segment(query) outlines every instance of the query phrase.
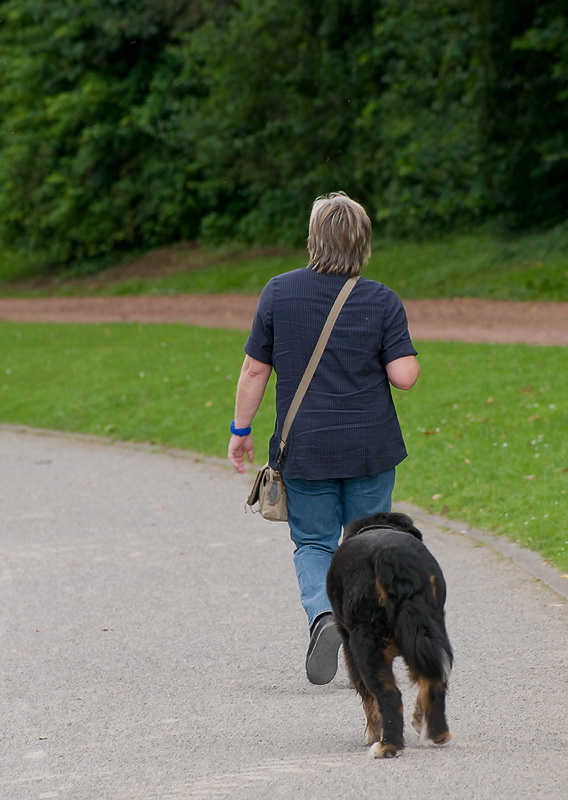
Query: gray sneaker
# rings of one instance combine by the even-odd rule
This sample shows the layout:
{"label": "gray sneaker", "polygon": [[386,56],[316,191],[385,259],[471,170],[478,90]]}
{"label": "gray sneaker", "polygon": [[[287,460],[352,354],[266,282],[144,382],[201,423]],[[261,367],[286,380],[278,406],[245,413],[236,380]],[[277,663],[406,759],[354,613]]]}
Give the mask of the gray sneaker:
{"label": "gray sneaker", "polygon": [[329,683],[334,677],[337,671],[338,663],[338,653],[342,640],[332,613],[325,613],[320,616],[313,625],[306,660],[306,671],[308,679],[312,684],[321,685]]}

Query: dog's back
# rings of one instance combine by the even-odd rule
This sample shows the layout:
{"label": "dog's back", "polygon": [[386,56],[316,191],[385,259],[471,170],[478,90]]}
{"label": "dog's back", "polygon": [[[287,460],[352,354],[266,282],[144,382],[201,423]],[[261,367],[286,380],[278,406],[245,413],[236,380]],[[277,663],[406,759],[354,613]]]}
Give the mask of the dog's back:
{"label": "dog's back", "polygon": [[[385,514],[358,521],[348,526],[344,541],[334,556],[328,576],[328,592],[340,631],[344,640],[346,660],[354,685],[362,696],[368,719],[368,728],[377,728],[377,714],[373,712],[373,696],[385,717],[384,703],[390,707],[400,696],[392,675],[392,660],[400,654],[408,665],[411,678],[421,686],[417,710],[417,728],[421,723],[419,704],[423,704],[430,738],[440,742],[449,738],[443,710],[443,701],[453,658],[452,649],[447,636],[444,618],[446,586],[442,572],[436,560],[421,542],[421,534],[404,514]],[[380,755],[393,755],[402,745],[402,718],[392,733],[392,750],[381,748]],[[432,715],[432,698],[438,711]],[[438,714],[441,696],[442,714]]]}

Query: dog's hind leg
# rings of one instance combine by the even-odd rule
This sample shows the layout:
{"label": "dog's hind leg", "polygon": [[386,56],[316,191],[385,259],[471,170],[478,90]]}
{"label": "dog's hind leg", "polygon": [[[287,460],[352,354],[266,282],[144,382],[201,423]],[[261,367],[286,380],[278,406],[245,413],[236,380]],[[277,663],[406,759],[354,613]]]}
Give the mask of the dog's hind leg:
{"label": "dog's hind leg", "polygon": [[363,680],[348,644],[344,642],[344,656],[348,672],[353,686],[362,699],[362,703],[366,718],[365,744],[370,745],[380,740],[382,736],[382,721],[377,699],[368,689]]}
{"label": "dog's hind leg", "polygon": [[415,731],[420,735],[423,731],[424,711],[422,700],[422,693],[421,676],[414,670],[408,667],[408,675],[413,684],[418,685],[418,692],[415,703],[411,724]]}
{"label": "dog's hind leg", "polygon": [[[422,726],[422,718],[426,723],[426,736],[436,744],[445,744],[452,738],[449,731],[445,713],[446,686],[443,681],[429,680],[422,677],[418,679],[419,687],[419,694],[417,700],[417,709],[420,705],[421,716],[420,721],[420,730]],[[414,723],[416,716],[416,709],[415,715],[412,723],[416,730],[420,731]]]}
{"label": "dog's hind leg", "polygon": [[[396,684],[392,669],[393,660],[398,653],[396,648],[390,646],[384,647],[381,640],[377,640],[373,633],[360,631],[353,643],[353,650],[357,655],[357,665],[362,679],[367,691],[375,700],[376,704],[369,704],[374,709],[378,708],[382,725],[381,735],[373,745],[370,752],[376,758],[389,758],[398,756],[398,751],[404,748],[402,703],[401,694]],[[372,733],[379,733],[377,725]]]}
{"label": "dog's hind leg", "polygon": [[422,734],[424,711],[422,706],[421,693],[419,690],[418,696],[417,694],[414,710],[412,721],[412,726],[418,734]]}

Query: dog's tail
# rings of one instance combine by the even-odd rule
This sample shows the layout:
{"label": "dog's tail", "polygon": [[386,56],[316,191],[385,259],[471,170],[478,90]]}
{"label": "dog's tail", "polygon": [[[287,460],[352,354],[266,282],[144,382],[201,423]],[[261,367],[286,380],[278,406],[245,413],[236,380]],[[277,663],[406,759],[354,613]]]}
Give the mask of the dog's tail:
{"label": "dog's tail", "polygon": [[437,619],[432,616],[432,611],[422,599],[414,597],[406,599],[395,612],[393,623],[395,639],[402,656],[411,669],[428,680],[441,681],[446,685],[453,665],[453,652],[446,631],[443,619]]}

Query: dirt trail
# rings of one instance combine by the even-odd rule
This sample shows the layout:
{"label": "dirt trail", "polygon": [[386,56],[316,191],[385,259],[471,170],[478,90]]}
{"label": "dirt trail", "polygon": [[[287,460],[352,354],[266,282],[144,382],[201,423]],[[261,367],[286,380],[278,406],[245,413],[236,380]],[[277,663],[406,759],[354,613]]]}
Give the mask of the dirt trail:
{"label": "dirt trail", "polygon": [[[172,296],[39,298],[0,298],[0,319],[27,322],[90,323],[123,322],[160,323],[178,323],[248,330],[256,307],[257,297],[236,295],[176,295]],[[568,303],[532,302],[525,303],[468,299],[450,299],[446,300],[411,300],[405,301],[412,336],[416,339],[500,343],[521,343],[537,345],[568,345]]]}

